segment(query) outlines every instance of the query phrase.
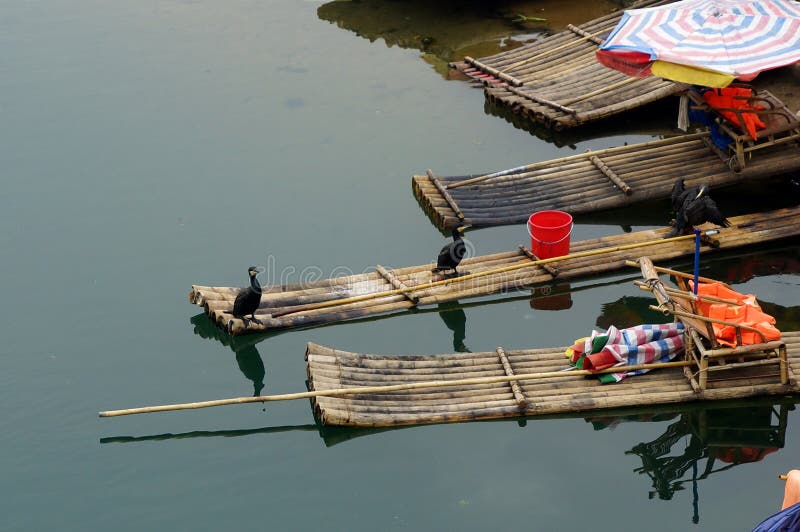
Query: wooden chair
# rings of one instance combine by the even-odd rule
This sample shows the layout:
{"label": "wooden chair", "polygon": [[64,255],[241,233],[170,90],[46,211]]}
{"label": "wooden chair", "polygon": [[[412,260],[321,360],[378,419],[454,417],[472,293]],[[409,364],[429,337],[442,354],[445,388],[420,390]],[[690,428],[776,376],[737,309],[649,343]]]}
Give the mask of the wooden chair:
{"label": "wooden chair", "polygon": [[[689,289],[688,280],[694,277],[682,272],[655,267],[645,256],[638,260],[643,273],[644,282],[638,282],[639,286],[653,293],[660,304],[651,309],[669,312],[686,326],[685,345],[686,359],[693,362],[692,366],[685,367],[684,372],[694,390],[698,392],[708,389],[712,375],[723,375],[713,381],[760,379],[778,377],[781,384],[789,385],[789,370],[785,343],[781,340],[767,341],[762,332],[750,326],[702,316],[697,310],[697,302],[701,300],[707,302],[738,305],[738,302],[704,295],[696,296]],[[728,347],[721,345],[715,334],[713,327],[714,322],[736,328],[737,347]],[[755,332],[763,341],[756,344],[742,345],[742,334],[745,330]],[[658,272],[671,274],[679,285],[677,289],[665,287],[658,276]],[[770,366],[777,366],[778,373],[768,373]],[[700,277],[701,282],[719,282]]]}
{"label": "wooden chair", "polygon": [[[789,142],[800,142],[800,117],[767,90],[754,91],[751,96],[733,96],[734,99],[745,100],[749,109],[726,107],[717,107],[710,105],[696,89],[687,89],[686,94],[692,103],[691,109],[705,111],[713,116],[721,131],[732,139],[727,154],[714,145],[710,146],[735,171],[740,171],[746,166],[746,161],[754,151]],[[747,113],[755,114],[766,124],[766,128],[758,130],[754,139],[744,127],[745,121],[743,115]],[[737,118],[737,122],[731,121],[723,112],[733,113]],[[733,84],[729,87],[752,89],[746,84]]]}

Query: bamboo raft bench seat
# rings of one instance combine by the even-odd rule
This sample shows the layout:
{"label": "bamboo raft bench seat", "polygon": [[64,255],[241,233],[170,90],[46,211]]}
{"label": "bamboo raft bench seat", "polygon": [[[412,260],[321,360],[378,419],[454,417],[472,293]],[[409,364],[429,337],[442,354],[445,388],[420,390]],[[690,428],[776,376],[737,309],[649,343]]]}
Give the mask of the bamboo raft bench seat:
{"label": "bamboo raft bench seat", "polygon": [[[701,391],[708,389],[715,377],[730,381],[750,377],[743,369],[756,369],[770,371],[777,367],[772,374],[780,384],[787,385],[789,380],[787,349],[783,339],[769,341],[762,331],[744,324],[709,318],[698,311],[698,301],[704,301],[711,303],[739,306],[736,302],[703,295],[697,296],[692,293],[689,282],[694,276],[682,272],[655,267],[649,258],[643,256],[637,263],[643,274],[644,281],[638,286],[651,292],[658,302],[658,306],[651,306],[652,309],[674,314],[676,320],[681,321],[685,327],[686,359],[693,362],[693,366],[684,368],[685,375],[693,389]],[[736,343],[735,347],[727,347],[721,344],[712,324],[720,324],[734,328]],[[659,277],[659,273],[666,273],[674,277],[678,289],[667,288]],[[741,339],[746,330],[762,341],[755,343],[746,343]],[[699,278],[699,282],[712,282],[727,286],[711,279]]]}
{"label": "bamboo raft bench seat", "polygon": [[[726,152],[714,147],[717,154],[735,171],[740,171],[745,168],[754,151],[789,142],[800,153],[800,117],[766,89],[755,91],[747,84],[734,84],[730,87],[747,89],[752,92],[752,97],[737,96],[732,99],[745,100],[749,109],[719,107],[713,106],[706,102],[698,91],[689,89],[685,93],[693,105],[692,109],[701,110],[714,116],[715,121],[723,133],[732,140]],[[754,114],[764,122],[767,127],[757,130],[754,139],[743,126],[745,122],[743,117],[745,113]],[[738,123],[733,122],[722,113],[733,113],[737,117]]]}
{"label": "bamboo raft bench seat", "polygon": [[[432,273],[433,263],[394,269],[379,267],[374,272],[320,280],[306,283],[265,288],[256,316],[262,323],[246,323],[230,314],[238,288],[192,285],[188,301],[202,307],[212,322],[232,335],[305,327],[406,311],[419,306],[434,305],[460,299],[507,293],[568,280],[596,276],[625,268],[625,261],[645,254],[660,262],[694,255],[694,235],[664,239],[669,228],[665,227],[573,242],[568,256],[538,260],[525,248],[464,259],[459,268],[465,274],[460,277],[443,280]],[[800,206],[729,218],[732,227],[722,229],[714,238],[718,247],[703,247],[703,255],[800,235]],[[714,229],[709,224],[702,229]]]}
{"label": "bamboo raft bench seat", "polygon": [[390,355],[358,354],[309,343],[306,354],[309,391],[319,390],[400,385],[473,379],[498,381],[478,384],[445,385],[351,395],[313,397],[312,404],[316,419],[323,425],[371,427],[456,422],[530,416],[567,414],[577,412],[698,401],[709,401],[775,395],[797,394],[800,390],[794,376],[800,369],[800,331],[783,333],[783,341],[787,348],[790,377],[788,384],[782,384],[759,368],[750,368],[748,373],[734,383],[711,381],[705,390],[695,390],[686,378],[681,367],[665,367],[613,384],[602,384],[595,378],[560,375],[526,380],[513,380],[515,376],[529,374],[551,375],[567,367],[566,347],[517,350],[499,348],[495,351],[436,355]]}
{"label": "bamboo raft bench seat", "polygon": [[[491,56],[478,59],[467,57],[461,62],[451,63],[451,67],[459,70],[472,79],[485,85],[485,95],[488,100],[508,107],[514,112],[542,123],[558,131],[574,127],[648,104],[680,92],[686,86],[656,77],[634,78],[599,63],[595,57],[596,50],[622,17],[624,11],[620,10],[577,26],[568,25],[568,29],[537,42]],[[664,0],[647,0],[636,4],[632,8],[649,7],[671,3]]]}
{"label": "bamboo raft bench seat", "polygon": [[687,187],[704,183],[716,188],[800,170],[800,148],[794,143],[775,144],[758,152],[741,171],[735,172],[710,146],[708,131],[641,143],[587,152],[492,173],[445,177],[428,170],[427,175],[417,175],[412,177],[412,189],[423,210],[437,227],[446,230],[458,225],[482,227],[526,222],[531,213],[542,210],[562,210],[574,215],[622,207],[645,201],[669,198],[673,184],[680,177],[685,179]]}

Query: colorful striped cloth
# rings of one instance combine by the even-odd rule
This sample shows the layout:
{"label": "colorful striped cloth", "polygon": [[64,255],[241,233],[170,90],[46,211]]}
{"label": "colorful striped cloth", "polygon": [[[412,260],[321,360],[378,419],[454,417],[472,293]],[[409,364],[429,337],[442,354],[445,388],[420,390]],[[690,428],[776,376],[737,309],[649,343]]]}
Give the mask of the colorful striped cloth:
{"label": "colorful striped cloth", "polygon": [[[681,322],[663,324],[646,324],[620,330],[611,325],[605,333],[593,331],[590,337],[578,339],[566,352],[571,363],[579,369],[597,371],[612,367],[656,363],[670,361],[684,352],[684,327]],[[604,383],[619,382],[629,376],[647,373],[647,369],[633,370],[600,375],[600,381]]]}

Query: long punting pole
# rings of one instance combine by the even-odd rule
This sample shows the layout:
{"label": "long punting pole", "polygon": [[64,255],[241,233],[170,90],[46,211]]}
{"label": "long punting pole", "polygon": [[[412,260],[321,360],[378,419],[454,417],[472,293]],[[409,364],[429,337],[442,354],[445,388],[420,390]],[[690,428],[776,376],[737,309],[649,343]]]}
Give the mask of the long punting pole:
{"label": "long punting pole", "polygon": [[98,412],[99,417],[110,417],[146,413],[206,408],[227,405],[274,401],[285,401],[324,396],[338,396],[379,393],[425,388],[432,388],[462,386],[551,378],[561,378],[647,369],[691,366],[692,361],[674,361],[658,363],[618,366],[599,371],[577,370],[568,371],[572,366],[556,371],[511,375],[504,375],[468,378],[455,380],[437,380],[391,385],[344,388],[252,397],[241,397],[189,403],[164,405]]}
{"label": "long punting pole", "polygon": [[[518,263],[499,268],[431,282],[409,287],[410,290],[417,291],[491,275],[503,273],[533,266],[542,265],[554,262],[580,258],[649,246],[669,242],[687,240],[695,238],[694,234],[690,234],[667,238],[661,238],[643,242],[605,248],[600,248],[561,256]],[[303,312],[379,298],[410,292],[407,290],[396,289],[346,298],[327,301],[275,313],[270,316],[275,318],[291,314]],[[707,236],[718,234],[720,230],[707,230],[702,233]]]}

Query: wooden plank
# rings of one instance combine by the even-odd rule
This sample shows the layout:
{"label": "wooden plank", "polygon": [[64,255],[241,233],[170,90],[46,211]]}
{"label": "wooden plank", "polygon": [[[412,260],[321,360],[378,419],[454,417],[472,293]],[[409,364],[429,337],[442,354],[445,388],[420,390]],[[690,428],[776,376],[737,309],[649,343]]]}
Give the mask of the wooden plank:
{"label": "wooden plank", "polygon": [[386,269],[382,265],[378,264],[376,266],[376,270],[393,288],[401,290],[404,296],[405,296],[416,306],[420,299],[410,291],[413,290],[404,283],[394,274]]}
{"label": "wooden plank", "polygon": [[465,56],[464,61],[481,70],[486,72],[515,86],[521,86],[523,82],[513,77],[479,61],[469,56]]}
{"label": "wooden plank", "polygon": [[631,195],[632,191],[631,187],[624,182],[620,177],[603,162],[599,157],[591,156],[590,160],[606,177],[626,195]]}
{"label": "wooden plank", "polygon": [[[509,381],[509,382],[509,383],[517,403],[523,410],[523,412],[527,404],[527,399],[520,388],[519,383],[515,380]],[[511,377],[515,376],[514,372],[506,354],[502,347],[498,347],[496,351],[502,365],[507,376]]]}
{"label": "wooden plank", "polygon": [[[558,276],[559,270],[551,263],[544,263],[540,265],[554,278]],[[533,252],[521,245],[520,244],[518,248],[520,252],[535,262],[540,260]]]}
{"label": "wooden plank", "polygon": [[435,175],[433,173],[429,168],[426,172],[430,180],[459,219],[463,221],[465,217],[463,213],[450,194]]}
{"label": "wooden plank", "polygon": [[507,90],[512,93],[559,111],[573,115],[577,115],[577,111],[573,108],[566,106],[529,92],[513,87],[508,87]]}

